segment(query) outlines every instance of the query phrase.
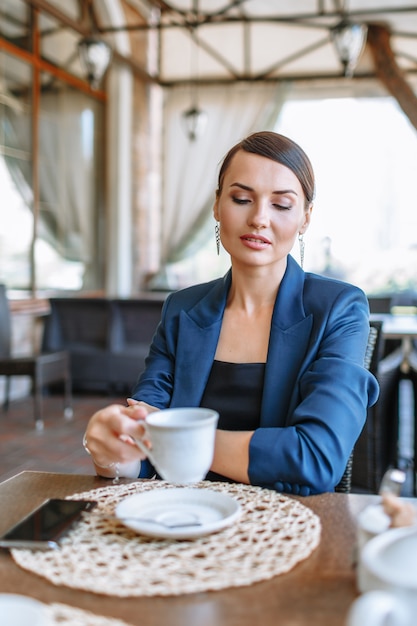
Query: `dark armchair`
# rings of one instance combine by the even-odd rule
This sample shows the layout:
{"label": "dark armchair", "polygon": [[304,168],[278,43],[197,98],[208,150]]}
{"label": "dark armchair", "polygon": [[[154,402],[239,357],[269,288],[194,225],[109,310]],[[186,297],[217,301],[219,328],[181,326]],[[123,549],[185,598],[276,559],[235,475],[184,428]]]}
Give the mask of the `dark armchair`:
{"label": "dark armchair", "polygon": [[7,411],[9,406],[10,386],[10,378],[16,376],[25,376],[31,378],[34,401],[34,414],[36,429],[43,430],[42,397],[44,387],[53,383],[64,382],[64,414],[67,419],[72,418],[71,378],[68,355],[66,351],[62,351],[34,354],[27,356],[13,356],[11,348],[11,319],[8,299],[4,285],[0,285],[0,375],[6,378],[4,402],[4,410]]}
{"label": "dark armchair", "polygon": [[43,337],[43,350],[48,351],[65,350],[69,353],[72,381],[74,390],[106,390],[110,375],[110,361],[108,357],[108,347],[110,342],[111,330],[110,301],[105,298],[50,298],[50,314],[45,322],[45,331]]}
{"label": "dark armchair", "polygon": [[117,298],[100,298],[81,297],[77,298],[50,298],[51,311],[46,321],[43,343],[44,350],[65,350],[69,352],[73,386],[74,390],[104,391],[108,393],[121,392],[130,394],[139,374],[143,371],[145,359],[154,333],[160,320],[163,298],[157,297],[149,297],[125,299]]}

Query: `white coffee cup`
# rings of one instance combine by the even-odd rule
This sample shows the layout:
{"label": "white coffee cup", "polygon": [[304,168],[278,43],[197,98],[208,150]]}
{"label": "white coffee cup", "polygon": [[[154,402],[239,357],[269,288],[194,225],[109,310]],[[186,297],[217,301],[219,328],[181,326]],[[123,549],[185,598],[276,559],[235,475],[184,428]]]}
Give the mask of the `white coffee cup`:
{"label": "white coffee cup", "polygon": [[360,557],[363,570],[367,574],[365,578],[366,586],[365,593],[353,603],[348,618],[348,626],[383,626],[387,624],[391,626],[412,626],[416,625],[417,605],[417,527],[408,527],[389,530],[369,540],[364,547]]}
{"label": "white coffee cup", "polygon": [[[166,409],[150,413],[144,422],[144,434],[140,439],[136,438],[137,445],[148,458],[160,476],[167,481],[175,483],[193,483],[204,479],[211,466],[214,452],[215,436],[219,415],[216,411],[206,408],[194,407]],[[149,440],[151,444],[151,450],[145,445],[144,440]]]}
{"label": "white coffee cup", "polygon": [[357,521],[358,523],[357,538],[357,584],[359,591],[364,592],[368,587],[367,580],[369,573],[364,566],[360,557],[366,544],[372,539],[382,533],[385,533],[389,528],[391,523],[391,519],[385,512],[381,503],[369,505],[358,515]]}
{"label": "white coffee cup", "polygon": [[9,626],[46,626],[48,622],[45,605],[38,601],[29,597],[17,594],[10,594],[2,593],[0,596],[0,623]]}

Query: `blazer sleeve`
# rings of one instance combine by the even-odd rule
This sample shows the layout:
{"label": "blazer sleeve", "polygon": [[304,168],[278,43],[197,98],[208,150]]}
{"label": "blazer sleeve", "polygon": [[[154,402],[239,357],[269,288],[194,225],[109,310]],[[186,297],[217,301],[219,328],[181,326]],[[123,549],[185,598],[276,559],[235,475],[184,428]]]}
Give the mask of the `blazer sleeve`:
{"label": "blazer sleeve", "polygon": [[369,308],[365,294],[358,288],[346,284],[325,313],[326,303],[320,305],[313,315],[313,330],[309,348],[294,389],[284,427],[257,428],[251,440],[249,452],[249,475],[251,483],[290,493],[305,495],[333,491],[342,476],[353,447],[365,423],[368,407],[376,402],[379,390],[375,377],[363,367],[363,362],[369,331]]}

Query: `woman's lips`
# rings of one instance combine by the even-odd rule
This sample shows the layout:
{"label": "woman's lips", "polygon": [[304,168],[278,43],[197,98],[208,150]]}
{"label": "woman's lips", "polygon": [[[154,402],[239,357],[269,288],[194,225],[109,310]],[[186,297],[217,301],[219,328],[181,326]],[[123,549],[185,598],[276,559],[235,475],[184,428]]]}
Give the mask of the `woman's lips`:
{"label": "woman's lips", "polygon": [[242,235],[240,238],[244,245],[253,249],[263,249],[271,244],[270,240],[262,236],[249,234]]}

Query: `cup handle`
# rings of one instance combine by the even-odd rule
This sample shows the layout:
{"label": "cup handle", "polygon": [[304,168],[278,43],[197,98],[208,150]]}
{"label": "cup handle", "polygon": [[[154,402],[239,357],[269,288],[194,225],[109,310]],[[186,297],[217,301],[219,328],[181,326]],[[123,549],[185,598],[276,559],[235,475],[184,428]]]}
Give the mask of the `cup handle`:
{"label": "cup handle", "polygon": [[411,623],[409,612],[400,600],[393,594],[387,591],[380,591],[376,590],[367,592],[354,601],[348,614],[347,626],[362,626],[365,624],[368,626],[383,626],[388,623],[387,618],[392,626],[406,626]]}
{"label": "cup handle", "polygon": [[144,437],[150,438],[149,431],[147,427],[146,422],[143,422],[142,425],[144,429],[142,436],[138,438],[132,437],[137,447],[142,451],[152,464],[155,467],[155,461],[151,451],[143,442]]}

